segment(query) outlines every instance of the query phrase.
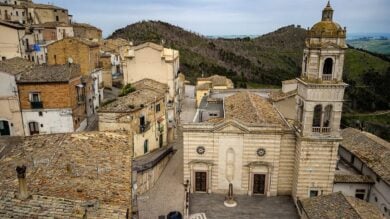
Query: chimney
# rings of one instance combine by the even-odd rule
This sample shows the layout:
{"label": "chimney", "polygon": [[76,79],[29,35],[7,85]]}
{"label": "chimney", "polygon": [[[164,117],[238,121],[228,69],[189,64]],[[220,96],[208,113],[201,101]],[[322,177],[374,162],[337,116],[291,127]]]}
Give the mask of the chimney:
{"label": "chimney", "polygon": [[22,200],[27,199],[28,195],[26,179],[26,166],[24,165],[20,166],[17,166],[16,170],[17,172],[18,181],[19,185],[19,189],[18,198]]}

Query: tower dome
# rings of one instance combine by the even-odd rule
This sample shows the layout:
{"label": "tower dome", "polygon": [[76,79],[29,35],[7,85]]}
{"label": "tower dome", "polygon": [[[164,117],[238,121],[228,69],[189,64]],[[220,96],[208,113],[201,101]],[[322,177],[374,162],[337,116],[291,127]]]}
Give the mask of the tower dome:
{"label": "tower dome", "polygon": [[315,37],[313,38],[319,37],[332,38],[336,38],[340,37],[341,38],[345,38],[346,34],[346,31],[337,23],[333,21],[333,13],[334,11],[330,4],[329,0],[327,6],[323,9],[322,16],[322,20],[314,25],[309,31],[309,37]]}

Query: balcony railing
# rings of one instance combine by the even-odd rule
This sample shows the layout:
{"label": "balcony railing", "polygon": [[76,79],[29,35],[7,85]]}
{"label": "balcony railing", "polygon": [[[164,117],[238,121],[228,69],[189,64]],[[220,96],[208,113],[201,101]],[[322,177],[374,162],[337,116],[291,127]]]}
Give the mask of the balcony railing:
{"label": "balcony railing", "polygon": [[329,127],[313,127],[312,130],[313,133],[329,133],[331,132],[331,128]]}
{"label": "balcony railing", "polygon": [[33,109],[42,109],[43,107],[43,102],[39,101],[41,102],[30,102],[32,110]]}
{"label": "balcony railing", "polygon": [[149,130],[150,128],[150,122],[146,122],[145,124],[141,124],[140,127],[140,133],[143,133]]}
{"label": "balcony railing", "polygon": [[329,81],[333,80],[332,79],[332,74],[323,74],[322,76],[322,80]]}

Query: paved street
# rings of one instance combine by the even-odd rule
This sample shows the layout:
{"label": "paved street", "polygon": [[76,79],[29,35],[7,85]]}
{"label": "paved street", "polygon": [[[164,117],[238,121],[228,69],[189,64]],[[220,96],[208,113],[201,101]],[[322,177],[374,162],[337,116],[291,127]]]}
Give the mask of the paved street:
{"label": "paved street", "polygon": [[196,112],[195,105],[195,99],[194,94],[195,86],[191,85],[186,85],[185,90],[185,98],[183,101],[181,117],[181,123],[185,123],[192,122]]}
{"label": "paved street", "polygon": [[225,207],[223,203],[224,201],[225,195],[221,194],[203,194],[195,193],[191,195],[190,204],[190,214],[201,213],[205,213],[207,218],[208,219],[242,219],[263,218],[267,219],[274,218],[283,218],[290,219],[299,218],[294,204],[292,198],[288,196],[266,197],[257,196],[237,195],[235,196],[238,204],[237,207],[231,208]]}
{"label": "paved street", "polygon": [[[184,198],[183,173],[183,158],[182,135],[181,129],[179,125],[178,132],[178,136],[173,146],[175,150],[177,150],[169,162],[155,185],[152,189],[138,198],[139,214],[141,219],[155,219],[162,215],[166,215],[171,211],[178,211],[183,212]],[[191,122],[195,113],[194,106],[195,101],[193,96],[193,86],[190,86],[188,93],[186,91],[186,98],[183,104],[182,115],[182,122]]]}

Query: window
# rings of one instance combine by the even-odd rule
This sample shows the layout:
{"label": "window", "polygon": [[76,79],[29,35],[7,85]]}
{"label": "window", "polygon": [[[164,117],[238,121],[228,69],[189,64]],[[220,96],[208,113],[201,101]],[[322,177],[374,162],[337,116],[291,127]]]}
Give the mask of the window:
{"label": "window", "polygon": [[157,104],[156,107],[156,112],[160,112],[161,108],[160,110],[160,104]]}
{"label": "window", "polygon": [[209,113],[210,118],[211,117],[215,117],[219,115],[216,113]]}
{"label": "window", "polygon": [[309,196],[311,197],[315,197],[318,196],[318,190],[310,190]]}
{"label": "window", "polygon": [[40,93],[36,93],[38,92],[34,93],[30,93],[30,102],[40,102],[41,97],[40,99]]}
{"label": "window", "polygon": [[54,54],[54,61],[56,65],[57,63],[56,54],[55,56]]}
{"label": "window", "polygon": [[58,22],[59,21],[59,17],[57,15],[56,17],[56,21]]}
{"label": "window", "polygon": [[19,12],[17,10],[16,12],[16,16],[19,16]]}
{"label": "window", "polygon": [[304,63],[304,73],[308,72],[307,71],[308,58],[306,57],[305,56]]}
{"label": "window", "polygon": [[41,111],[39,111],[39,116],[42,117],[43,116],[43,112]]}
{"label": "window", "polygon": [[366,192],[366,190],[364,189],[356,189],[355,193],[355,197],[360,199],[363,200],[364,200]]}
{"label": "window", "polygon": [[322,106],[323,105],[316,105],[314,109],[313,122],[312,127],[319,127],[321,126]]}
{"label": "window", "polygon": [[22,12],[22,16],[25,16],[25,12]]}
{"label": "window", "polygon": [[6,59],[6,57],[2,57],[2,61],[5,61]]}
{"label": "window", "polygon": [[80,84],[76,86],[77,95],[76,100],[77,98],[77,103],[80,104],[84,103],[85,101],[85,92],[84,85]]}
{"label": "window", "polygon": [[327,58],[324,63],[323,70],[323,80],[332,80],[333,63],[333,60],[331,58]]}
{"label": "window", "polygon": [[148,153],[148,140],[147,138],[144,142],[144,153]]}

